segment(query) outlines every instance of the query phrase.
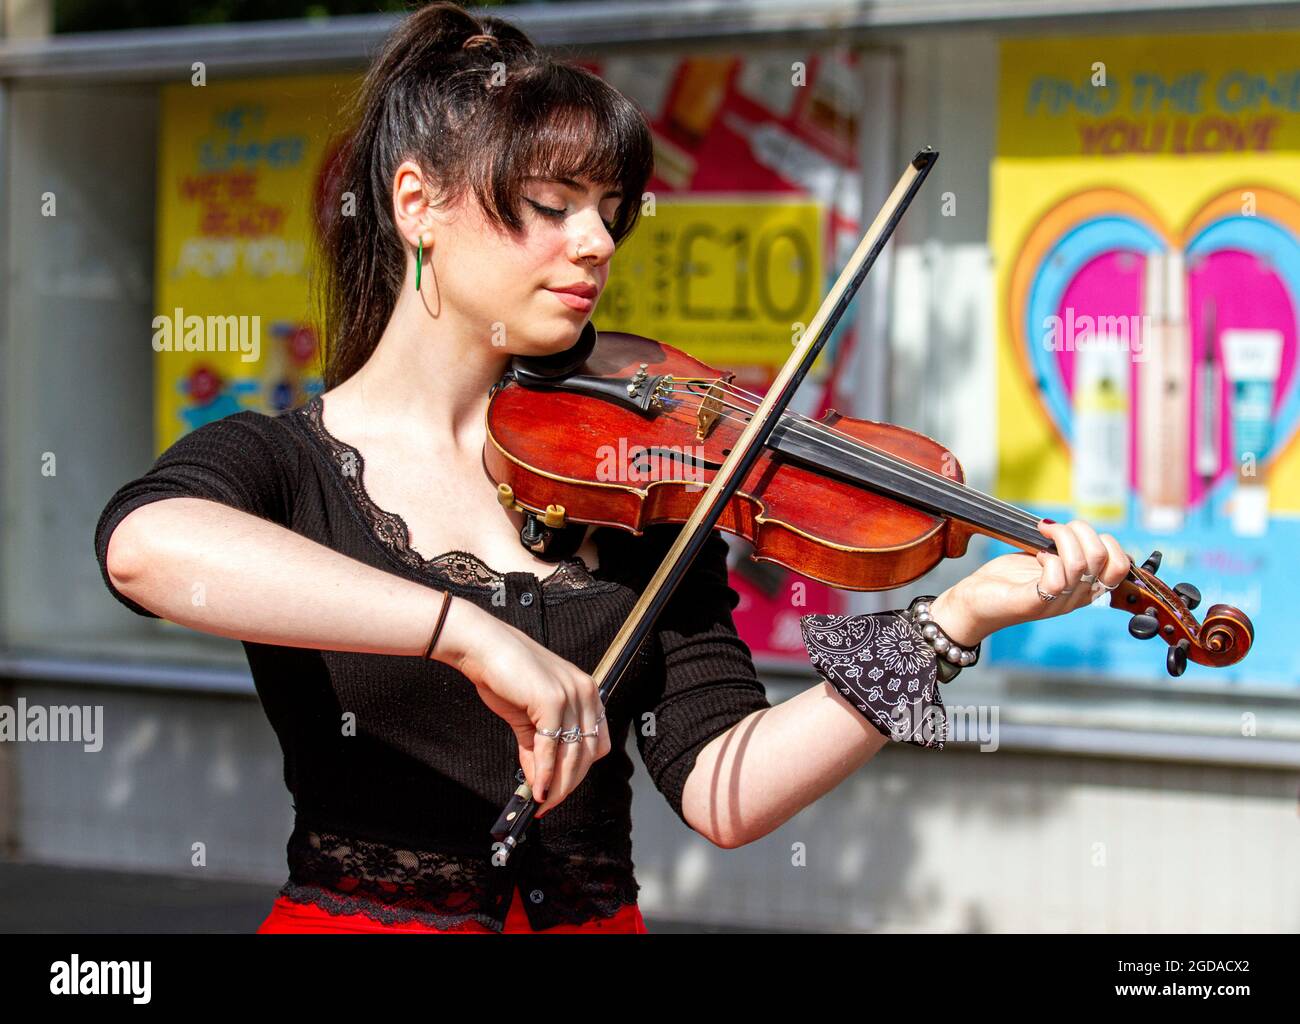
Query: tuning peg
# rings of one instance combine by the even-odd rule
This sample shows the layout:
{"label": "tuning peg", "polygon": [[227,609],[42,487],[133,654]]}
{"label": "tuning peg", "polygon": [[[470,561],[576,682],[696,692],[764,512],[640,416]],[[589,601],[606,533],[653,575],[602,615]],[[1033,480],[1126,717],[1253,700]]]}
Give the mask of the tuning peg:
{"label": "tuning peg", "polygon": [[1199,604],[1201,600],[1201,594],[1198,588],[1189,583],[1184,582],[1176,584],[1173,588],[1174,592],[1181,598],[1186,607],[1190,610],[1194,610]]}
{"label": "tuning peg", "polygon": [[1181,675],[1185,671],[1188,659],[1186,652],[1190,642],[1184,638],[1179,640],[1177,644],[1169,648],[1166,666],[1170,675],[1176,677]]}
{"label": "tuning peg", "polygon": [[1159,550],[1154,550],[1145,562],[1142,563],[1142,569],[1153,574],[1157,573],[1161,564],[1162,554]]}
{"label": "tuning peg", "polygon": [[1139,614],[1130,618],[1128,626],[1129,632],[1136,638],[1145,640],[1155,636],[1159,629],[1159,622],[1154,616],[1147,614]]}

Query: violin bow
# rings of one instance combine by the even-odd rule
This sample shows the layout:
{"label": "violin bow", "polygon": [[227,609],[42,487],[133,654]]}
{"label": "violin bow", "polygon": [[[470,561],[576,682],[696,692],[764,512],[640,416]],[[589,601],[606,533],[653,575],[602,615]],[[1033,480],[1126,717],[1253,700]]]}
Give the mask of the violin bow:
{"label": "violin bow", "polygon": [[[694,509],[592,675],[605,704],[734,495],[761,453],[784,411],[937,160],[938,152],[928,145],[916,153],[855,250],[738,439]],[[516,773],[518,786],[493,827],[493,865],[503,866],[524,838],[538,806],[520,768]]]}

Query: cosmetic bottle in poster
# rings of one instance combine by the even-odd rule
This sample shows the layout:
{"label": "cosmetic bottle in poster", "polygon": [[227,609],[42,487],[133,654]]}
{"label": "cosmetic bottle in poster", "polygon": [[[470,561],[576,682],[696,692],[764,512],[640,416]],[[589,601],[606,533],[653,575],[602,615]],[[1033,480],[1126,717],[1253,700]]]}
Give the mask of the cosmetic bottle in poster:
{"label": "cosmetic bottle in poster", "polygon": [[1229,408],[1236,465],[1236,487],[1231,499],[1231,517],[1233,532],[1241,536],[1263,536],[1267,530],[1269,507],[1269,489],[1263,461],[1272,442],[1274,397],[1280,369],[1283,340],[1281,332],[1270,329],[1230,329],[1222,334],[1224,370],[1231,387]]}
{"label": "cosmetic bottle in poster", "polygon": [[[1201,320],[1201,353],[1197,368],[1196,434],[1194,468],[1200,482],[1203,496],[1209,494],[1219,473],[1222,463],[1222,453],[1220,447],[1220,419],[1219,415],[1221,378],[1217,356],[1216,304],[1213,298],[1207,297],[1203,302]],[[1212,502],[1205,500],[1203,514],[1206,524],[1212,525],[1213,511]]]}
{"label": "cosmetic bottle in poster", "polygon": [[1121,339],[1099,333],[1091,343],[1076,348],[1074,363],[1072,482],[1073,501],[1078,517],[1090,522],[1120,524],[1126,517],[1129,488],[1129,346]]}
{"label": "cosmetic bottle in poster", "polygon": [[1190,341],[1185,307],[1184,264],[1181,252],[1172,251],[1147,255],[1143,292],[1143,325],[1149,337],[1144,342],[1144,358],[1138,368],[1138,486],[1143,528],[1156,533],[1176,532],[1183,526],[1189,492],[1190,388]]}

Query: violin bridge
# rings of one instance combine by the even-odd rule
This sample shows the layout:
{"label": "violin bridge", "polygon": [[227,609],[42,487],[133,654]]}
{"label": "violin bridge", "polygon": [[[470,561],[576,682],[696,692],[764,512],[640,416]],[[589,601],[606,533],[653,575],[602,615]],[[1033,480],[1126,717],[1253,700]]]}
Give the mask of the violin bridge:
{"label": "violin bridge", "polygon": [[702,400],[697,415],[697,441],[704,441],[722,414],[721,390],[720,381],[714,380],[711,385],[708,392]]}

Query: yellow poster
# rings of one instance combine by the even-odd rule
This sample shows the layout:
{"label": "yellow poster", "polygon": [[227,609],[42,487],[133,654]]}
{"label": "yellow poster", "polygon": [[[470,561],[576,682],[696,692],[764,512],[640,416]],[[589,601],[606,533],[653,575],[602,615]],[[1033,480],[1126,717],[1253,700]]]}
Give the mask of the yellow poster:
{"label": "yellow poster", "polygon": [[192,428],[240,410],[277,411],[300,403],[319,380],[319,346],[309,306],[308,277],[320,220],[324,178],[337,155],[334,120],[355,80],[351,75],[254,79],[225,83],[171,85],[163,89],[160,128],[155,316],[154,320],[156,445],[159,452]]}
{"label": "yellow poster", "polygon": [[675,346],[720,369],[741,365],[781,366],[821,304],[826,210],[819,202],[786,196],[765,197],[748,194],[742,198],[666,196],[657,200],[652,217],[645,215],[612,260],[610,276],[594,320],[598,328],[640,334]]}
{"label": "yellow poster", "polygon": [[[1016,40],[1003,44],[997,153],[992,172],[991,244],[996,257],[999,409],[999,495],[1010,500],[1108,511],[1122,521],[1127,497],[1137,495],[1139,519],[1173,527],[1222,487],[1249,482],[1241,460],[1253,456],[1273,514],[1300,511],[1300,448],[1295,443],[1300,394],[1295,377],[1295,311],[1300,279],[1300,33]],[[1259,386],[1269,388],[1268,438],[1251,450],[1242,443],[1262,425],[1243,413],[1240,356],[1248,351],[1264,358]],[[1095,381],[1110,382],[1112,415],[1099,417]],[[1101,353],[1125,331],[1129,352],[1121,358]]]}

